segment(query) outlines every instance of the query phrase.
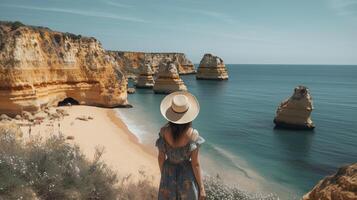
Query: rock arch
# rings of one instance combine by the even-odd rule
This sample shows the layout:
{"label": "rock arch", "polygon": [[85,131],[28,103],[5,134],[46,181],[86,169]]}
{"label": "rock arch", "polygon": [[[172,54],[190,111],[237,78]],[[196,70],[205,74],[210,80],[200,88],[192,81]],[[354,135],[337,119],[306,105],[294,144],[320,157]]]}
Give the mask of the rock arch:
{"label": "rock arch", "polygon": [[73,105],[79,105],[79,102],[75,99],[71,97],[68,97],[64,99],[63,100],[58,102],[58,106],[62,106]]}

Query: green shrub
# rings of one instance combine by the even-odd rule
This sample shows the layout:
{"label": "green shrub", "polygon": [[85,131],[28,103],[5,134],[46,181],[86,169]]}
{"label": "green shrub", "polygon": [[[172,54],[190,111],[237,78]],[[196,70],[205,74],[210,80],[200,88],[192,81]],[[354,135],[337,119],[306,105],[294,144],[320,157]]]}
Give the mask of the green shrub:
{"label": "green shrub", "polygon": [[118,181],[116,174],[105,165],[100,159],[102,153],[98,150],[93,161],[88,161],[80,151],[78,147],[68,144],[65,140],[63,136],[53,136],[46,140],[40,138],[36,138],[25,144],[21,140],[17,140],[10,134],[6,134],[0,133],[0,199],[27,198],[31,196],[41,199],[115,199],[118,195],[119,189],[117,185]]}
{"label": "green shrub", "polygon": [[223,183],[223,181],[218,177],[205,177],[204,183],[207,197],[206,199],[209,200],[220,200],[224,199],[225,200],[278,200],[279,198],[275,195],[271,194],[269,195],[255,194],[244,191],[239,189],[235,187],[229,186]]}
{"label": "green shrub", "polygon": [[15,30],[19,28],[19,27],[26,26],[24,24],[18,21],[16,21],[12,23],[11,26],[11,30]]}

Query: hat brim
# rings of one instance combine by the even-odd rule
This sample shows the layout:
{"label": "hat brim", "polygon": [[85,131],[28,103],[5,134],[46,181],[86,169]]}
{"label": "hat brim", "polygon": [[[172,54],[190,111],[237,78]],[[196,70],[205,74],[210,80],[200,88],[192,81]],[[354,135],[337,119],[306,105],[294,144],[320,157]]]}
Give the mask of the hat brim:
{"label": "hat brim", "polygon": [[[199,104],[195,96],[194,96],[188,92],[182,91],[178,91],[180,92],[175,92],[168,95],[161,101],[160,109],[161,113],[165,119],[171,122],[178,124],[183,124],[188,123],[194,120],[198,115],[200,108]],[[174,112],[172,108],[171,109],[172,100],[175,95],[185,95],[187,98],[189,103],[189,107],[187,111],[183,113],[180,113]]]}

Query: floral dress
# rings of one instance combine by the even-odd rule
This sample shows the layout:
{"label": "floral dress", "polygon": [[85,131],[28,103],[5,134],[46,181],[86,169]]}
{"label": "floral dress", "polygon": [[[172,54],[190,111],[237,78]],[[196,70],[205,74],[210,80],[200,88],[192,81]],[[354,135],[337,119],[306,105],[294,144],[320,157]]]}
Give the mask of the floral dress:
{"label": "floral dress", "polygon": [[166,159],[164,162],[162,171],[159,191],[158,198],[160,200],[198,200],[199,190],[198,185],[193,172],[190,159],[192,151],[200,147],[200,146],[205,140],[198,134],[197,130],[193,129],[190,136],[191,140],[188,144],[182,147],[171,147],[164,139],[162,131],[159,133],[159,137],[156,142],[156,145],[158,149],[166,154]]}

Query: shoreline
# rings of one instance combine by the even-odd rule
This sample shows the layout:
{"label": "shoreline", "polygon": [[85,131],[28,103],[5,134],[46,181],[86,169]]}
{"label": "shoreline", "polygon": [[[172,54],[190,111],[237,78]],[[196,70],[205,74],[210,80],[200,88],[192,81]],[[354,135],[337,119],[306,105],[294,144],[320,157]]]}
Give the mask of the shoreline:
{"label": "shoreline", "polygon": [[130,131],[128,125],[124,123],[123,119],[120,118],[120,117],[114,109],[111,109],[107,111],[108,118],[112,121],[111,122],[120,128],[125,130],[124,133],[128,136],[130,141],[136,145],[138,145],[144,152],[144,153],[148,154],[152,156],[156,159],[157,153],[154,147],[152,147],[152,148],[139,142],[139,138],[133,133]]}

